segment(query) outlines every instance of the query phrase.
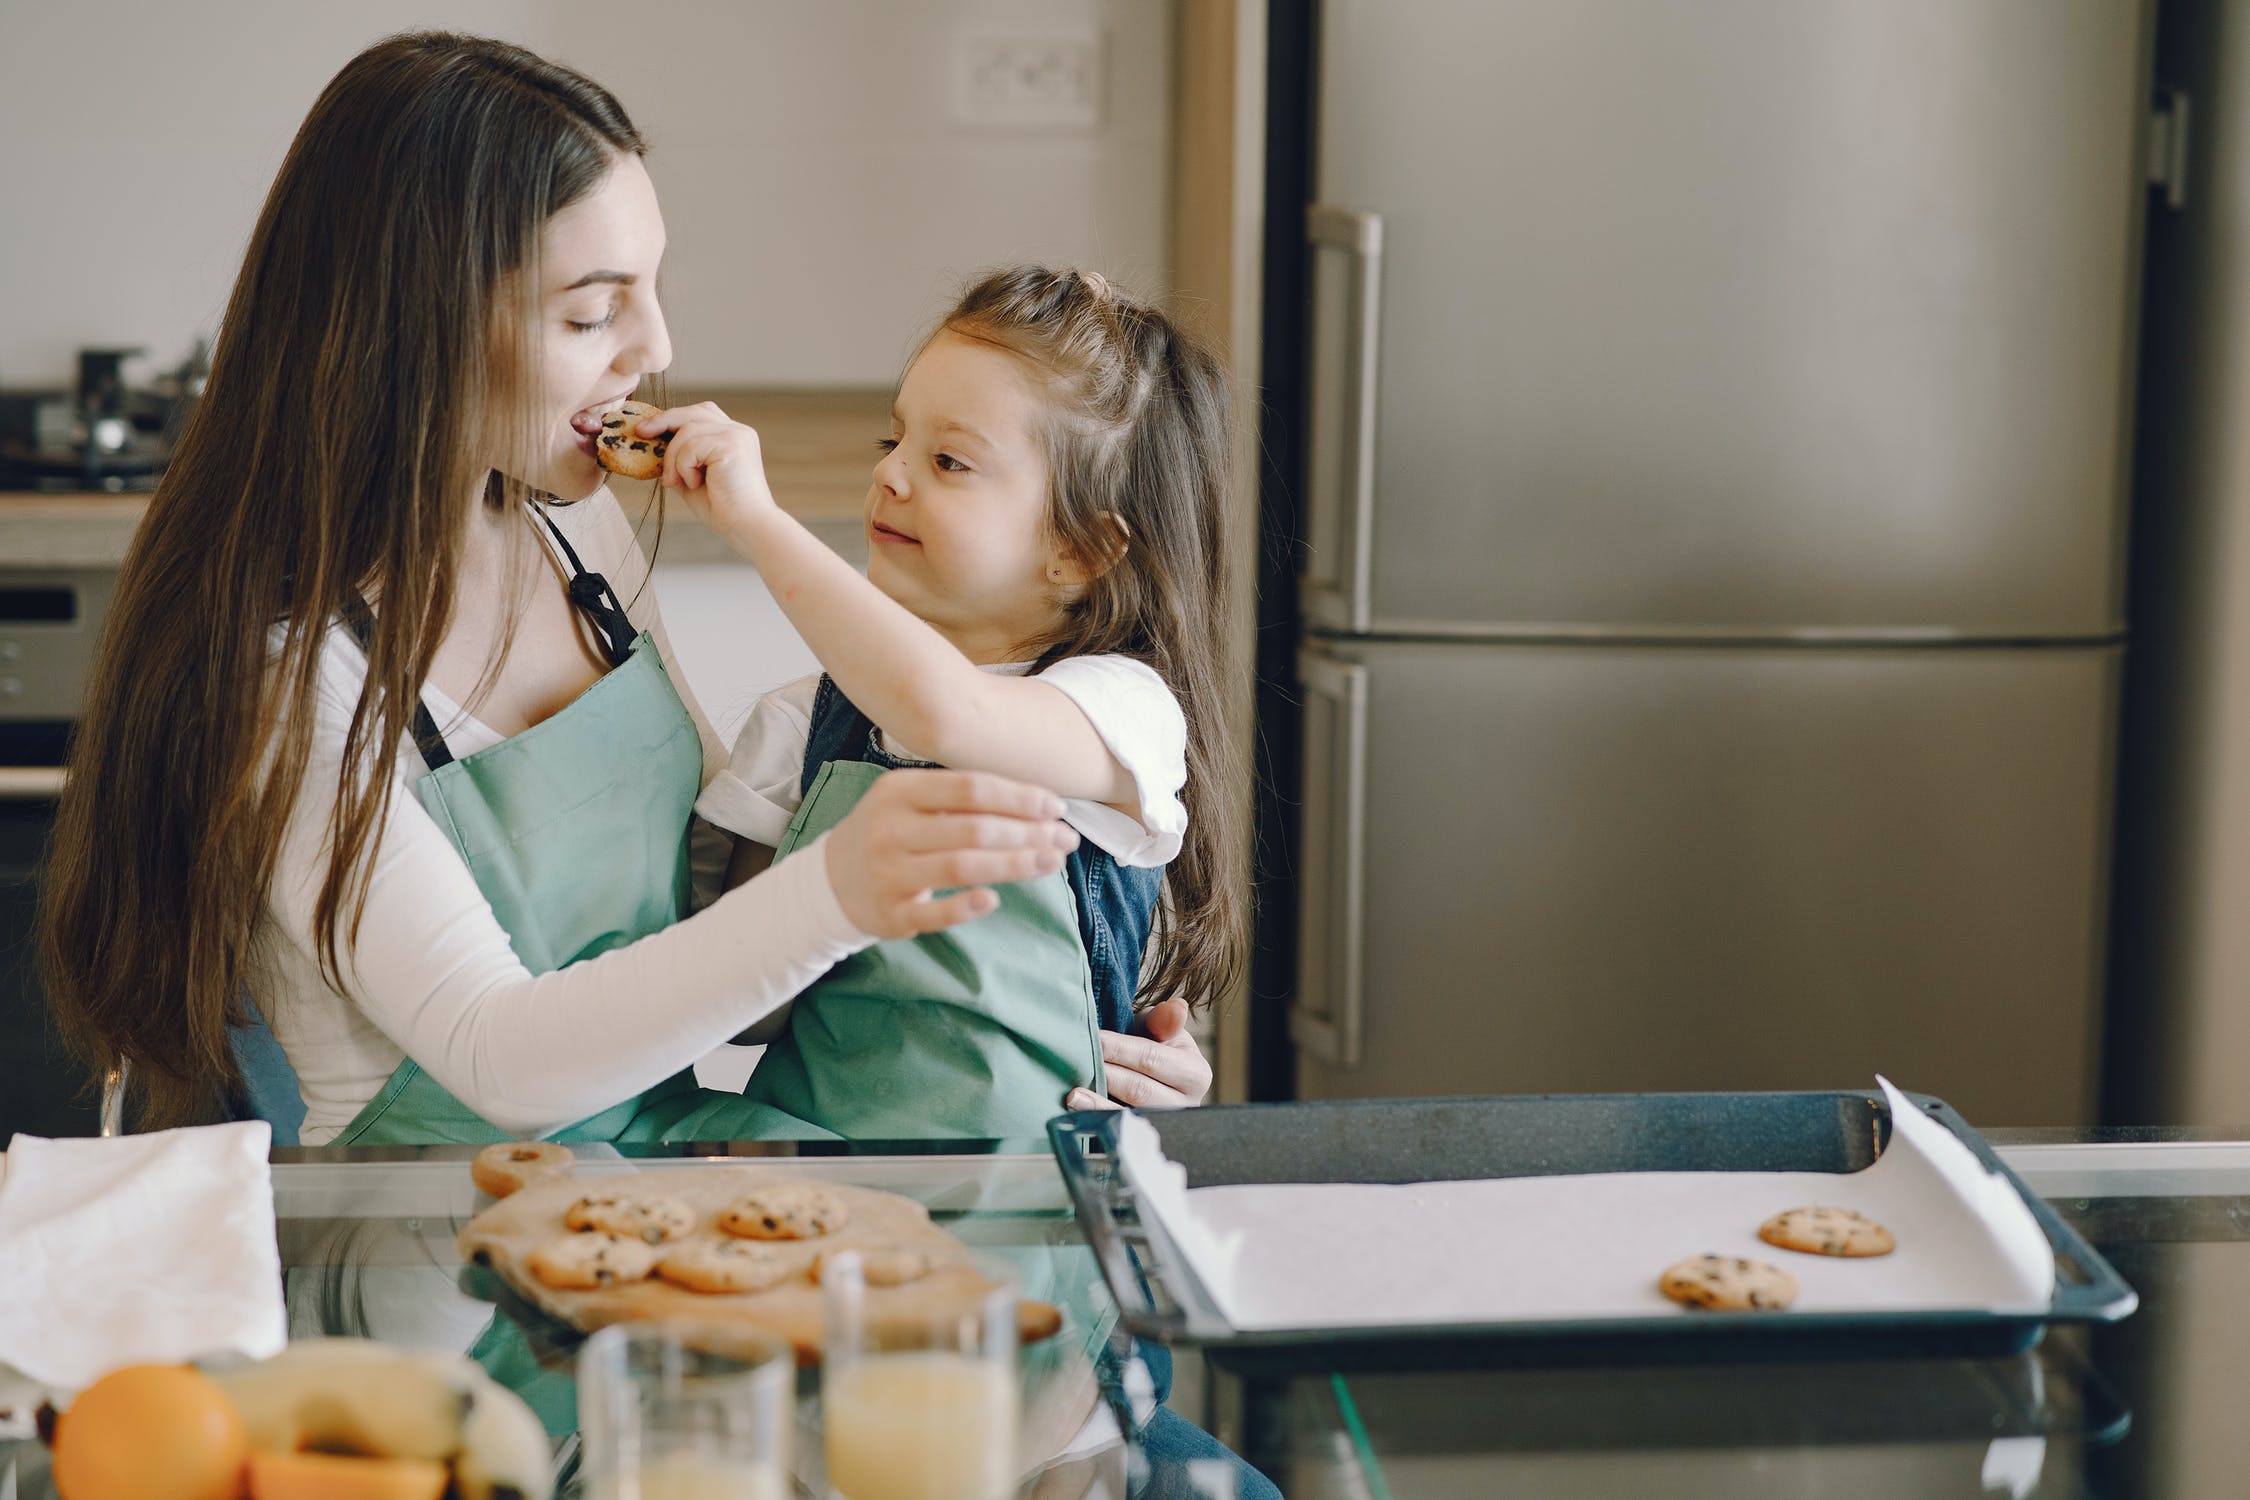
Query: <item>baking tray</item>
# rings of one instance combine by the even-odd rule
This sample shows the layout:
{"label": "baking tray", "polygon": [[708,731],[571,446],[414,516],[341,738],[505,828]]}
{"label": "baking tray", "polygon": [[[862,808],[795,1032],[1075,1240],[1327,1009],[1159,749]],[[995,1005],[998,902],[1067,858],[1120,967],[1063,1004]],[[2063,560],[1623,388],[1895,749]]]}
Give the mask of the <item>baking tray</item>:
{"label": "baking tray", "polygon": [[[1285,1371],[1502,1363],[2008,1355],[2030,1348],[2052,1322],[2114,1322],[2132,1313],[2138,1297],[2109,1264],[2004,1164],[1978,1132],[1940,1099],[1908,1093],[1904,1097],[1949,1131],[2021,1196],[2056,1254],[2058,1289],[2044,1314],[1943,1310],[1923,1312],[1717,1313],[1473,1324],[1236,1330],[1180,1255],[1160,1222],[1143,1218],[1114,1157],[1120,1116],[1110,1111],[1078,1112],[1050,1121],[1050,1138],[1080,1222],[1127,1329],[1143,1339],[1196,1345],[1236,1369]],[[1550,1175],[1668,1171],[1856,1172],[1872,1164],[1887,1143],[1891,1120],[1882,1098],[1861,1092],[1521,1096],[1355,1101],[1212,1107],[1144,1115],[1192,1187],[1252,1183],[1399,1183]]]}

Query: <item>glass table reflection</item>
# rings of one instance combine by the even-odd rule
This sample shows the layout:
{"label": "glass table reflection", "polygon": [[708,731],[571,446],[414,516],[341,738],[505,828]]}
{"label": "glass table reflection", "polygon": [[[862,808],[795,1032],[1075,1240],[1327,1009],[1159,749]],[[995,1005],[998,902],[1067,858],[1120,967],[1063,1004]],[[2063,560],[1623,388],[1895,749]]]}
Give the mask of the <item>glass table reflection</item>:
{"label": "glass table reflection", "polygon": [[[1251,1377],[1230,1372],[1224,1360],[1182,1351],[1173,1408],[1211,1429],[1298,1500],[1428,1497],[1987,1496],[2149,1500],[2250,1494],[2250,1161],[2250,1132],[1985,1132],[2018,1173],[2082,1232],[2142,1295],[2140,1311],[2112,1328],[2056,1330],[2023,1355],[1991,1360],[1892,1360],[1344,1372],[1313,1367]],[[572,1452],[567,1401],[578,1337],[515,1300],[488,1270],[460,1262],[454,1235],[484,1203],[468,1179],[466,1148],[275,1151],[274,1189],[292,1335],[355,1334],[424,1347],[513,1346],[505,1377],[551,1422],[566,1469]],[[1130,1446],[1098,1418],[1092,1358],[1114,1335],[1111,1311],[1052,1157],[1028,1141],[983,1150],[741,1145],[676,1149],[584,1164],[580,1172],[666,1169],[738,1158],[908,1195],[972,1248],[1017,1260],[1071,1319],[1033,1387],[1028,1427],[1061,1459],[1040,1479],[1038,1495],[1195,1494],[1207,1473],[1149,1475],[1133,1466]],[[46,1495],[43,1458],[23,1444],[0,1448],[0,1500]],[[817,1404],[807,1380],[799,1443],[817,1450]]]}

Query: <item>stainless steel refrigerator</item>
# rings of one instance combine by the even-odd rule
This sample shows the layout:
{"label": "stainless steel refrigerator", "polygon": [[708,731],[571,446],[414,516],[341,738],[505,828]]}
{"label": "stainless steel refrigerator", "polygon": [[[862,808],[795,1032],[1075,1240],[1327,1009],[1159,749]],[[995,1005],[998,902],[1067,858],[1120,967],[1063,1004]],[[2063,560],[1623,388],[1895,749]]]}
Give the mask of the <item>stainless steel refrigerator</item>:
{"label": "stainless steel refrigerator", "polygon": [[[2146,185],[2150,5],[2129,0],[1331,0],[1274,8],[1276,173],[1267,282],[1276,457],[1262,502],[1271,531],[1294,542],[1295,596],[1268,570],[1264,625],[1294,639],[1293,663],[1266,662],[1263,723],[1281,774],[1264,807],[1272,879],[1255,983],[1297,1096],[1866,1086],[1878,1071],[1994,1125],[2090,1120],[2096,1103],[2139,246]],[[1302,158],[1291,203],[1291,96],[1302,93]]]}

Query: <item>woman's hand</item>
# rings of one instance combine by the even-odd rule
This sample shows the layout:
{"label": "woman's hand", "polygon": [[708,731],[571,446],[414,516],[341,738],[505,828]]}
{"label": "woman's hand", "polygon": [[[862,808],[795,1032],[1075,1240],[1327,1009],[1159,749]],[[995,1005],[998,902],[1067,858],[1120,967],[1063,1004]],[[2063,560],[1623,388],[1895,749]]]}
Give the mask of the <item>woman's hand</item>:
{"label": "woman's hand", "polygon": [[1186,1031],[1190,1010],[1185,1000],[1174,996],[1135,1017],[1133,1034],[1100,1032],[1109,1094],[1107,1099],[1084,1089],[1073,1090],[1064,1102],[1071,1109],[1134,1107],[1160,1109],[1199,1106],[1211,1087],[1212,1069],[1193,1036]]}
{"label": "woman's hand", "polygon": [[1041,789],[987,773],[911,769],[891,772],[877,779],[849,814],[825,836],[828,877],[839,902],[856,927],[884,940],[934,931],[985,915],[997,907],[999,897],[986,886],[1016,882],[1058,872],[1079,836],[1061,821],[1062,799]]}
{"label": "woman's hand", "polygon": [[661,483],[683,492],[692,511],[722,537],[731,538],[741,523],[776,505],[763,466],[761,441],[755,429],[736,421],[714,403],[707,402],[648,413],[635,425],[634,436],[668,439]]}

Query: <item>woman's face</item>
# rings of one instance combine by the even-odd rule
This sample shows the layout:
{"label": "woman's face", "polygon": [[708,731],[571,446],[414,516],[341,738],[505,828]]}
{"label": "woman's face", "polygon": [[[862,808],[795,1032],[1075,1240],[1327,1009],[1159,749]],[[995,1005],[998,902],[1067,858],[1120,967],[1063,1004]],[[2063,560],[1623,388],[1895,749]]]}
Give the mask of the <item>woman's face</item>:
{"label": "woman's face", "polygon": [[575,499],[592,493],[607,477],[594,460],[598,413],[632,394],[642,376],[665,370],[673,356],[656,289],[656,277],[666,246],[666,233],[651,181],[639,157],[622,153],[601,186],[557,213],[545,229],[533,356],[539,377],[535,429],[542,453],[542,473],[515,476],[560,498]]}

